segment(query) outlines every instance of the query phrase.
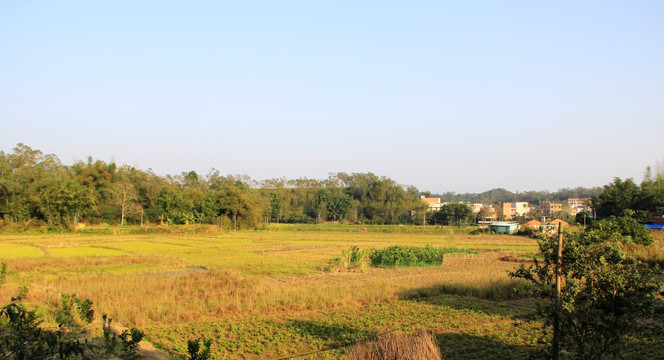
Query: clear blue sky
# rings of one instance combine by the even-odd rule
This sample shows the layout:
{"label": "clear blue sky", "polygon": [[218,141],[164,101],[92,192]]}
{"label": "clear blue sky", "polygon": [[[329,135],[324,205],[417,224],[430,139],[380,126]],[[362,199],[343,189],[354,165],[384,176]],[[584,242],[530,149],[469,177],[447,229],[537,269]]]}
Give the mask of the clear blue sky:
{"label": "clear blue sky", "polygon": [[163,175],[193,170],[205,175],[212,166],[224,174],[245,174],[257,180],[272,178],[326,178],[329,172],[372,172],[431,192],[479,192],[498,187],[519,191],[605,185],[616,176],[640,181],[645,167],[664,158],[664,1],[423,1],[415,2],[393,1],[0,1],[0,149],[9,152],[19,142],[58,156],[66,165],[90,157],[149,169]]}

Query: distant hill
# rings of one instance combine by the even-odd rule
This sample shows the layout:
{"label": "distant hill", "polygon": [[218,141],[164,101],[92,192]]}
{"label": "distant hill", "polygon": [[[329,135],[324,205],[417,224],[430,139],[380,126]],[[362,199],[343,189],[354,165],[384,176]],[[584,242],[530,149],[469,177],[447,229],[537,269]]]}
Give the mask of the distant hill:
{"label": "distant hill", "polygon": [[466,202],[491,204],[503,202],[526,201],[536,204],[545,201],[564,201],[570,198],[578,198],[593,197],[599,195],[602,191],[601,187],[588,188],[578,187],[573,189],[564,188],[555,192],[543,191],[530,191],[514,193],[503,188],[498,188],[479,193],[468,193],[458,194],[453,192],[449,192],[442,194],[432,194],[433,197],[440,197],[443,202],[461,201]]}

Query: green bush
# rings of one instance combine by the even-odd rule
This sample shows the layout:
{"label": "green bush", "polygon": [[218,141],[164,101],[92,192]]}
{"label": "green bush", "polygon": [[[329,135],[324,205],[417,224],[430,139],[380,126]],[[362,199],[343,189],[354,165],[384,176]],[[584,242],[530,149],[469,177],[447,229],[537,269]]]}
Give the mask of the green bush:
{"label": "green bush", "polygon": [[467,253],[474,254],[478,252],[469,249],[447,248],[435,248],[430,245],[423,247],[392,246],[384,249],[372,249],[369,256],[372,266],[389,268],[396,267],[424,266],[433,265],[439,265],[443,263],[444,255],[451,253]]}
{"label": "green bush", "polygon": [[144,337],[144,333],[139,329],[133,327],[129,330],[124,330],[119,336],[121,343],[121,348],[122,348],[120,356],[122,360],[134,360],[140,358],[140,354],[138,350],[138,346]]}
{"label": "green bush", "polygon": [[188,348],[189,360],[209,360],[211,355],[211,348],[212,340],[199,338],[195,340],[188,340],[187,344]]}
{"label": "green bush", "polygon": [[92,308],[93,302],[88,299],[82,299],[73,294],[61,294],[61,299],[60,303],[61,311],[60,321],[74,323],[74,312],[80,321],[81,320],[88,324],[92,322],[94,318],[94,311]]}
{"label": "green bush", "polygon": [[[626,245],[632,243],[648,245],[652,243],[652,238],[637,221],[629,217],[617,218],[612,217],[593,223],[578,233],[565,233],[561,264],[559,272],[561,279],[560,307],[556,307],[556,286],[555,279],[558,248],[557,239],[552,238],[539,240],[540,254],[534,265],[527,268],[523,265],[509,275],[513,277],[524,279],[534,284],[535,294],[551,301],[540,309],[545,318],[545,331],[558,320],[560,348],[574,354],[578,359],[599,359],[618,357],[628,337],[648,331],[649,325],[657,321],[654,315],[662,308],[661,283],[662,272],[657,268],[650,268],[625,253]],[[554,353],[554,344],[547,343],[544,356],[549,357]]]}

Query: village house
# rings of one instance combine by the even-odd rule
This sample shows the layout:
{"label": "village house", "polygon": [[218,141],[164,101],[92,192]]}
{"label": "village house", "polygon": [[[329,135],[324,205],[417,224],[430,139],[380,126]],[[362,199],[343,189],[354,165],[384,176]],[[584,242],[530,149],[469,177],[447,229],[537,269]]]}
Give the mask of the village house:
{"label": "village house", "polygon": [[473,213],[477,214],[478,213],[485,207],[485,205],[481,203],[468,203],[468,206],[472,209]]}
{"label": "village house", "polygon": [[499,219],[507,220],[511,220],[513,216],[512,209],[512,203],[500,203],[496,205],[497,211],[497,215]]}
{"label": "village house", "polygon": [[533,219],[522,225],[524,227],[534,230],[538,230],[541,228],[542,224],[542,222],[538,220]]}
{"label": "village house", "polygon": [[568,206],[571,215],[575,215],[583,211],[586,211],[592,213],[592,210],[588,204],[590,202],[591,198],[567,198]]}
{"label": "village house", "polygon": [[515,216],[524,216],[530,212],[531,211],[529,202],[514,202],[510,205],[512,206],[512,215]]}
{"label": "village house", "polygon": [[538,211],[545,217],[549,218],[553,216],[557,213],[561,211],[562,211],[562,204],[558,203],[548,202],[541,202],[538,207]]}
{"label": "village house", "polygon": [[428,205],[428,209],[432,211],[440,211],[443,205],[440,198],[432,197],[427,197],[423,194],[420,199]]}
{"label": "village house", "polygon": [[569,225],[569,223],[561,219],[554,219],[556,220],[551,220],[553,221],[549,222],[557,227],[560,223],[562,226],[563,227],[568,227]]}
{"label": "village house", "polygon": [[484,222],[497,220],[498,216],[496,210],[493,206],[480,203],[468,203],[467,205],[471,208],[474,214],[478,214],[482,211],[484,211],[483,217],[477,220]]}
{"label": "village house", "polygon": [[515,222],[499,221],[495,221],[497,222],[493,222],[489,225],[489,229],[496,232],[496,233],[500,233],[511,234],[517,232],[519,229],[519,225]]}

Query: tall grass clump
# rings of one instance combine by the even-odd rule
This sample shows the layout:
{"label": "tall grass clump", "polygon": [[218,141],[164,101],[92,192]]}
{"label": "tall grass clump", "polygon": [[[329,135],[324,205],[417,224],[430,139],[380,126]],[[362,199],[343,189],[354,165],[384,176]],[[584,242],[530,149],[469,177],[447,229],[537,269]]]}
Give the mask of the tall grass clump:
{"label": "tall grass clump", "polygon": [[361,249],[357,246],[353,246],[349,248],[342,249],[342,254],[340,258],[335,258],[333,261],[336,270],[340,270],[342,271],[358,269],[361,270],[365,270],[367,263],[367,257],[368,251],[365,249]]}
{"label": "tall grass clump", "polygon": [[375,341],[363,344],[356,345],[349,350],[347,354],[349,360],[390,360],[394,359],[407,360],[431,360],[442,359],[440,349],[437,345],[433,336],[426,332],[420,332],[413,335],[409,335],[402,333],[393,333],[385,335]]}
{"label": "tall grass clump", "polygon": [[387,268],[402,267],[440,265],[443,263],[444,255],[452,253],[465,253],[474,254],[478,252],[469,249],[447,248],[435,248],[430,245],[423,247],[393,246],[383,249],[372,249],[370,255],[371,265],[377,267],[383,267]]}
{"label": "tall grass clump", "polygon": [[651,245],[646,245],[631,243],[626,246],[626,252],[633,257],[638,259],[643,262],[651,264],[659,264],[660,266],[664,266],[664,230],[654,230],[650,232],[653,242]]}
{"label": "tall grass clump", "polygon": [[7,264],[3,262],[4,263],[0,263],[0,286],[4,284],[6,278],[7,270]]}

